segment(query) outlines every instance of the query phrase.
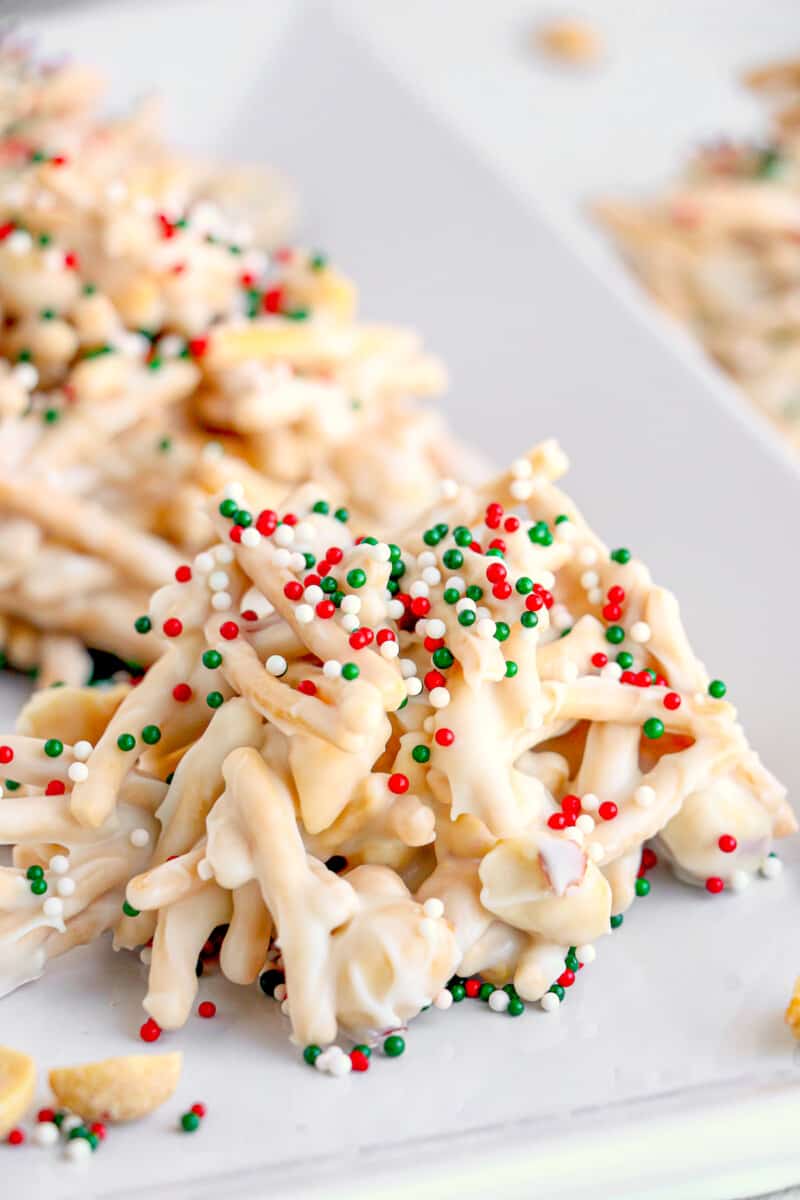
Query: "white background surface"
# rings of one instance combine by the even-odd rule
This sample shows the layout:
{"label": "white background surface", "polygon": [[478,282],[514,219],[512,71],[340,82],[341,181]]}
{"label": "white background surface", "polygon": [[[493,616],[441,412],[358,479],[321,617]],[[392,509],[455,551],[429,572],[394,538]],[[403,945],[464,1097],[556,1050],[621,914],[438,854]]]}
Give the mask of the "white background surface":
{"label": "white background surface", "polygon": [[[415,323],[451,366],[455,385],[446,405],[459,433],[501,460],[537,437],[557,433],[573,457],[572,489],[610,542],[630,545],[680,594],[691,635],[714,673],[723,676],[764,759],[797,790],[798,640],[793,625],[800,569],[793,547],[800,483],[783,450],[726,385],[621,286],[581,224],[578,201],[588,191],[649,182],[665,171],[671,154],[657,149],[656,123],[674,145],[753,115],[730,100],[729,67],[787,44],[794,6],[705,3],[701,30],[693,5],[586,4],[606,31],[612,54],[607,76],[569,78],[527,56],[524,36],[540,5],[354,4],[307,9],[278,3],[179,3],[148,6],[146,20],[125,7],[45,21],[47,44],[108,65],[120,100],[155,81],[167,92],[173,132],[197,148],[272,159],[295,175],[307,200],[306,227],[360,281],[369,313]],[[221,1014],[160,1042],[188,1052],[179,1098],[145,1127],[116,1132],[84,1177],[41,1151],[2,1152],[3,1191],[62,1197],[97,1195],[221,1196],[287,1194],[315,1186],[328,1193],[392,1194],[419,1165],[421,1195],[482,1194],[717,1197],[751,1194],[800,1180],[798,1075],[780,1016],[799,960],[796,872],[718,900],[675,886],[659,870],[651,897],[638,903],[555,1019],[532,1009],[516,1022],[472,1004],[421,1018],[411,1030],[406,1057],[338,1083],[299,1068],[276,1009],[254,991],[239,996],[217,979],[202,986]],[[78,953],[0,1007],[2,1040],[33,1049],[45,1065],[138,1049],[142,967],[101,949]],[[179,1110],[199,1098],[212,1110],[202,1132],[189,1139],[170,1131]]]}

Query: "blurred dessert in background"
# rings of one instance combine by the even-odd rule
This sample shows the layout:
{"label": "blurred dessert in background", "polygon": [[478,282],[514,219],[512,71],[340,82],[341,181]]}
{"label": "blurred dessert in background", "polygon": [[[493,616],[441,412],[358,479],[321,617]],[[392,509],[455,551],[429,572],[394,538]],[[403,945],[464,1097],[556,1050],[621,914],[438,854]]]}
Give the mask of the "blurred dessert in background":
{"label": "blurred dessert in background", "polygon": [[355,288],[318,252],[273,247],[286,234],[291,205],[279,176],[198,165],[175,154],[158,136],[152,104],[116,120],[98,115],[96,76],[71,64],[45,68],[6,42],[0,46],[0,647],[11,665],[39,671],[40,683],[86,683],[92,671],[86,645],[147,665],[156,653],[155,643],[133,627],[154,588],[168,581],[187,553],[195,554],[213,537],[203,501],[231,479],[243,480],[261,507],[273,507],[291,485],[312,475],[328,487],[335,506],[381,530],[403,524],[438,497],[440,480],[464,465],[437,414],[419,404],[444,387],[444,371],[409,331],[357,321]]}
{"label": "blurred dessert in background", "polygon": [[800,59],[752,71],[744,81],[773,107],[770,132],[763,142],[734,142],[722,139],[699,150],[682,176],[663,196],[643,201],[605,201],[595,206],[596,215],[613,235],[625,257],[653,297],[696,334],[714,360],[744,388],[762,412],[766,413],[796,448],[800,448]]}

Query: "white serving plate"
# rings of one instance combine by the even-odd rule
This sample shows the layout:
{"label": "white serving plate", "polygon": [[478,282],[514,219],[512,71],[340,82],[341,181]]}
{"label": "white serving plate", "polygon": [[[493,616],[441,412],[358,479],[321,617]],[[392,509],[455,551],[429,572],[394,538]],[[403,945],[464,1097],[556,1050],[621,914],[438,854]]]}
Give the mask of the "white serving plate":
{"label": "white serving plate", "polygon": [[[722,379],[667,337],[661,324],[611,291],[530,206],[507,190],[485,163],[415,99],[327,6],[302,10],[230,0],[224,5],[165,3],[141,11],[115,4],[42,21],[46,43],[108,64],[120,99],[155,80],[169,95],[174,131],[196,147],[272,160],[295,176],[305,197],[309,234],[360,280],[369,313],[414,323],[451,364],[455,388],[445,404],[458,432],[500,462],[542,435],[558,434],[573,458],[572,489],[607,540],[632,546],[681,597],[689,631],[715,674],[723,676],[765,761],[798,793],[800,769],[796,748],[798,641],[793,615],[800,584],[795,528],[800,482],[789,457]],[[555,1017],[531,1007],[518,1021],[496,1015],[477,1002],[423,1015],[410,1029],[406,1056],[393,1062],[375,1055],[370,1073],[334,1082],[300,1065],[276,1004],[215,979],[202,982],[200,995],[217,1001],[218,1016],[163,1038],[153,1050],[181,1048],[187,1057],[178,1096],[145,1125],[115,1131],[85,1171],[70,1167],[51,1151],[1,1149],[0,1196],[215,1198],[307,1195],[497,1195],[506,1190],[538,1197],[663,1197],[704,1200],[750,1196],[800,1181],[798,1062],[780,1018],[800,961],[797,870],[716,899],[674,883],[659,868],[651,896],[637,903]],[[114,956],[105,942],[56,962],[45,978],[0,1003],[0,1041],[34,1051],[43,1067],[138,1050],[144,970],[133,955]],[[177,1116],[196,1099],[210,1106],[203,1130],[191,1137],[176,1132]],[[21,689],[5,680],[1,700],[9,722]],[[800,847],[790,844],[784,858],[796,867]]]}

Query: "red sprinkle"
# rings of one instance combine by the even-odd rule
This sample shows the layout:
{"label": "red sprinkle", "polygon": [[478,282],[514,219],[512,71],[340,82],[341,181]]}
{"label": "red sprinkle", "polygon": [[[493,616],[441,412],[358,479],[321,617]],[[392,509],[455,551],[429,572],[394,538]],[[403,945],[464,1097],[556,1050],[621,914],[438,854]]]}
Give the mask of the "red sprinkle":
{"label": "red sprinkle", "polygon": [[191,356],[196,359],[202,358],[208,350],[209,342],[209,337],[197,337],[189,340],[188,347]]}
{"label": "red sprinkle", "polygon": [[107,1130],[104,1123],[98,1121],[91,1123],[90,1128],[91,1132],[95,1134],[101,1141],[105,1140],[107,1134]]}
{"label": "red sprinkle", "polygon": [[493,583],[498,583],[505,579],[507,575],[507,568],[503,563],[494,561],[486,568],[486,579]]}
{"label": "red sprinkle", "polygon": [[373,641],[374,635],[372,630],[366,627],[362,627],[350,634],[349,643],[352,648],[358,650],[365,648]]}
{"label": "red sprinkle", "polygon": [[278,521],[277,513],[270,509],[265,509],[260,512],[255,523],[257,531],[264,536],[268,536],[272,534],[277,527]]}
{"label": "red sprinkle", "polygon": [[548,819],[548,826],[553,829],[558,830],[564,830],[567,826],[567,816],[562,812],[557,812],[552,814]]}
{"label": "red sprinkle", "polygon": [[200,1102],[197,1102],[191,1106],[190,1112],[202,1119],[206,1116],[207,1108],[205,1104]]}
{"label": "red sprinkle", "polygon": [[609,602],[616,605],[621,605],[625,599],[625,592],[623,588],[617,585],[610,587],[607,594]]}
{"label": "red sprinkle", "polygon": [[679,694],[674,692],[668,692],[663,699],[663,704],[666,709],[673,711],[680,707],[681,703],[681,698]]}
{"label": "red sprinkle", "polygon": [[725,853],[731,853],[735,851],[738,843],[734,836],[728,834],[724,834],[719,837],[718,843],[719,849]]}
{"label": "red sprinkle", "polygon": [[424,684],[427,690],[430,691],[437,687],[446,687],[447,681],[445,677],[439,671],[434,669],[426,673],[424,677]]}
{"label": "red sprinkle", "polygon": [[423,596],[419,596],[412,599],[410,606],[412,614],[416,617],[426,617],[430,611],[431,607],[429,599]]}
{"label": "red sprinkle", "polygon": [[504,523],[504,529],[509,532],[516,532],[520,526],[519,518],[515,516],[509,516]]}
{"label": "red sprinkle", "polygon": [[455,742],[455,734],[450,728],[439,728],[435,734],[435,740],[437,744],[443,747],[449,747]]}
{"label": "red sprinkle", "polygon": [[75,252],[67,252],[64,257],[64,264],[67,269],[78,270],[80,266],[78,256]]}
{"label": "red sprinkle", "polygon": [[47,783],[45,790],[45,795],[63,795],[65,792],[65,784],[59,780],[52,780]]}
{"label": "red sprinkle", "polygon": [[705,882],[705,886],[707,891],[712,894],[720,894],[724,889],[724,882],[722,878],[718,877],[708,877]]}
{"label": "red sprinkle", "polygon": [[8,1133],[7,1138],[8,1145],[17,1146],[25,1143],[25,1135],[24,1131],[18,1128],[14,1128]]}
{"label": "red sprinkle", "polygon": [[234,621],[226,621],[221,624],[219,632],[221,636],[226,640],[233,640],[237,638],[239,633],[239,627]]}
{"label": "red sprinkle", "polygon": [[405,793],[409,787],[409,780],[404,774],[398,773],[393,773],[388,780],[388,787],[391,792],[398,795]]}
{"label": "red sprinkle", "polygon": [[565,969],[565,971],[558,977],[557,982],[560,986],[567,988],[572,986],[575,981],[575,975],[573,971],[569,969]]}
{"label": "red sprinkle", "polygon": [[180,636],[183,631],[183,626],[181,621],[177,618],[173,617],[168,619],[163,623],[162,630],[165,636],[172,638]]}
{"label": "red sprinkle", "polygon": [[337,547],[331,547],[325,552],[325,556],[328,561],[333,564],[336,565],[341,562],[343,555],[342,549]]}
{"label": "red sprinkle", "polygon": [[646,847],[642,849],[641,866],[644,871],[652,869],[657,865],[658,861],[656,853],[650,847]]}
{"label": "red sprinkle", "polygon": [[9,745],[2,745],[0,748],[0,763],[7,764],[13,761],[14,757],[14,751]]}
{"label": "red sprinkle", "polygon": [[242,611],[241,616],[243,620],[250,622],[254,622],[258,620],[258,615],[255,610],[249,609]]}
{"label": "red sprinkle", "polygon": [[479,993],[481,984],[479,979],[467,979],[464,985],[466,995],[470,998],[476,998]]}
{"label": "red sprinkle", "polygon": [[240,544],[244,526],[238,525],[233,525],[229,532],[229,539],[236,544]]}
{"label": "red sprinkle", "polygon": [[362,1072],[369,1070],[369,1059],[362,1051],[354,1049],[349,1055],[353,1071]]}
{"label": "red sprinkle", "polygon": [[393,630],[389,629],[382,629],[377,632],[376,638],[377,644],[380,646],[389,641],[396,641],[396,636]]}
{"label": "red sprinkle", "polygon": [[598,814],[603,820],[608,821],[615,819],[618,813],[618,808],[616,804],[610,801],[605,801],[598,807]]}
{"label": "red sprinkle", "polygon": [[192,573],[191,568],[187,565],[180,565],[175,572],[175,577],[178,582],[183,583],[190,581],[192,577]]}
{"label": "red sprinkle", "polygon": [[265,312],[276,314],[280,312],[283,294],[283,290],[280,286],[266,290],[263,295],[262,304]]}
{"label": "red sprinkle", "polygon": [[162,1031],[157,1022],[152,1018],[148,1018],[142,1025],[139,1032],[141,1040],[150,1043],[157,1041],[160,1038]]}
{"label": "red sprinkle", "polygon": [[298,691],[306,695],[312,696],[316,695],[317,691],[316,685],[310,680],[303,680],[298,683],[297,688]]}
{"label": "red sprinkle", "polygon": [[191,687],[186,683],[180,683],[175,685],[172,691],[172,696],[177,702],[184,703],[189,701],[192,697],[193,693]]}
{"label": "red sprinkle", "polygon": [[202,1018],[209,1019],[214,1017],[217,1011],[216,1006],[212,1001],[202,1001],[198,1007],[198,1015]]}
{"label": "red sprinkle", "polygon": [[37,1114],[37,1122],[42,1123],[50,1123],[54,1122],[55,1112],[52,1108],[41,1108]]}
{"label": "red sprinkle", "polygon": [[580,814],[581,810],[581,800],[577,795],[571,794],[566,794],[561,801],[561,805],[563,812],[569,816],[576,816]]}
{"label": "red sprinkle", "polygon": [[299,601],[303,595],[303,585],[298,581],[290,581],[285,584],[283,591],[286,597],[293,602]]}
{"label": "red sprinkle", "polygon": [[591,659],[592,665],[599,669],[608,664],[608,656],[602,652],[598,652],[593,654]]}
{"label": "red sprinkle", "polygon": [[606,604],[601,611],[604,619],[610,622],[616,622],[621,616],[621,610],[620,606],[613,604]]}
{"label": "red sprinkle", "polygon": [[323,619],[329,619],[334,616],[336,609],[335,604],[329,599],[325,599],[318,602],[315,609],[317,616]]}
{"label": "red sprinkle", "polygon": [[507,600],[511,595],[513,590],[511,586],[506,580],[502,580],[493,586],[492,591],[493,596],[500,600]]}

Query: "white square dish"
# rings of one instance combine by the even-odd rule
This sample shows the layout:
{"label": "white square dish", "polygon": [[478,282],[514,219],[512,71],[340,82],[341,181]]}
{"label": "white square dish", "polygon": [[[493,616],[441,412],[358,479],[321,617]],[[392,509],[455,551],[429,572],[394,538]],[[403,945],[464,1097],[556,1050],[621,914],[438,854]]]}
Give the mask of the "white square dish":
{"label": "white square dish", "polygon": [[[574,460],[569,486],[604,537],[631,546],[679,596],[694,644],[737,704],[754,746],[795,792],[800,786],[800,762],[794,743],[800,651],[793,610],[800,583],[794,524],[800,510],[800,478],[786,453],[716,374],[666,340],[660,325],[619,296],[408,91],[325,5],[301,10],[234,0],[223,6],[175,2],[143,9],[117,5],[40,19],[44,43],[108,67],[116,102],[154,81],[165,93],[174,133],[193,148],[275,162],[297,180],[307,206],[307,233],[359,281],[369,314],[416,325],[452,368],[453,388],[444,405],[459,435],[499,462],[534,440],[556,434]],[[114,1129],[85,1174],[44,1149],[2,1150],[2,1196],[211,1198],[302,1195],[500,1195],[703,1198],[749,1196],[800,1181],[798,1064],[781,1017],[800,958],[797,870],[718,899],[678,885],[659,867],[651,896],[637,903],[556,1016],[532,1007],[515,1021],[474,1002],[423,1015],[411,1028],[406,1056],[392,1062],[375,1053],[369,1073],[335,1081],[303,1068],[277,1007],[253,988],[243,993],[215,977],[202,983],[201,995],[218,1003],[218,1016],[163,1038],[155,1049],[184,1049],[185,1069],[178,1096],[144,1126]],[[133,955],[113,956],[106,940],[54,963],[45,978],[0,1003],[0,1041],[32,1052],[47,1066],[143,1050],[138,1038],[145,970]],[[176,1131],[178,1114],[197,1099],[210,1107],[203,1129],[190,1138]],[[4,680],[3,713],[10,721],[20,690]],[[796,868],[800,847],[791,842],[783,855]]]}

